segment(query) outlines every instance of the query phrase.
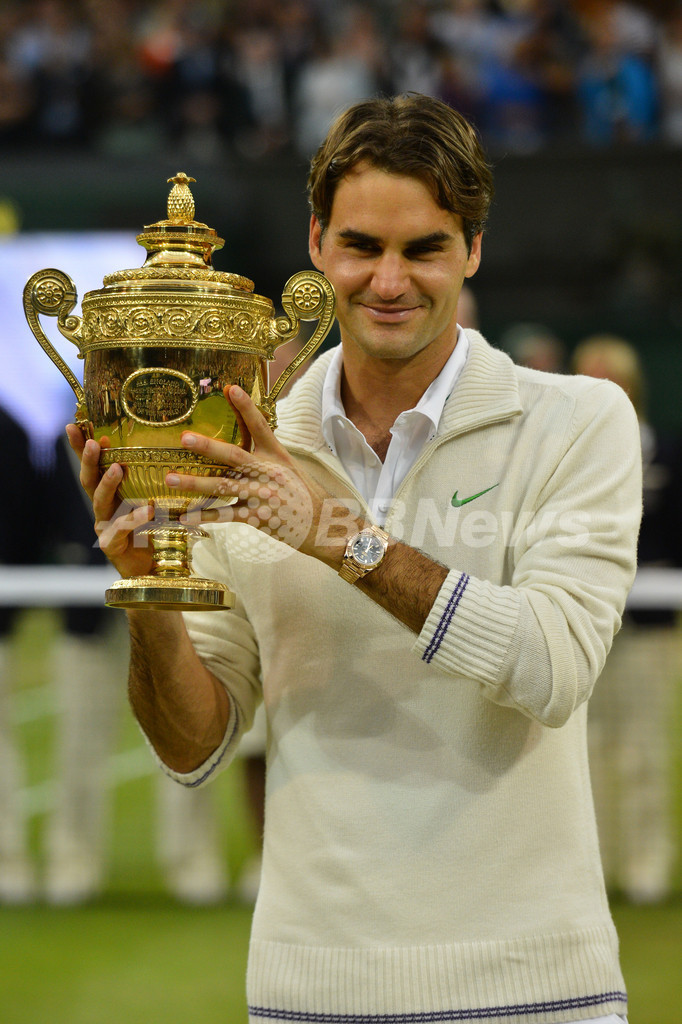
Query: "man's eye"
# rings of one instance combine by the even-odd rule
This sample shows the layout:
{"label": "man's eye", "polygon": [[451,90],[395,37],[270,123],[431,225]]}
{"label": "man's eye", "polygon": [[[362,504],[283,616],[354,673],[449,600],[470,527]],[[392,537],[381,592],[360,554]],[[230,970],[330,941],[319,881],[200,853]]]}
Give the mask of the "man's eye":
{"label": "man's eye", "polygon": [[420,246],[409,249],[407,254],[409,258],[420,258],[440,253],[442,249],[436,246]]}
{"label": "man's eye", "polygon": [[347,247],[354,250],[364,253],[375,253],[379,251],[378,246],[369,242],[356,241],[348,243]]}

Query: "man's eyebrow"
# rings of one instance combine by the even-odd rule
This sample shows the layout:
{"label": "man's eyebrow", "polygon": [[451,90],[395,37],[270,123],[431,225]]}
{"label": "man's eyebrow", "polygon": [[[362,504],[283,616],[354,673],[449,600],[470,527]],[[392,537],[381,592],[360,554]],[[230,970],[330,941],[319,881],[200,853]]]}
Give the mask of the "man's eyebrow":
{"label": "man's eyebrow", "polygon": [[[405,246],[407,248],[418,246],[438,245],[452,241],[454,236],[446,231],[440,230],[425,235],[413,238],[408,240]],[[361,231],[350,228],[346,228],[338,232],[338,238],[348,241],[354,241],[372,244],[378,244],[382,241],[380,238]]]}
{"label": "man's eyebrow", "polygon": [[364,232],[350,228],[347,228],[338,232],[338,238],[349,241],[358,241],[368,243],[377,243],[380,241],[378,237],[370,235]]}
{"label": "man's eyebrow", "polygon": [[413,246],[430,245],[436,245],[448,242],[453,240],[454,236],[450,233],[443,230],[439,230],[423,236],[412,239],[407,243],[407,247]]}

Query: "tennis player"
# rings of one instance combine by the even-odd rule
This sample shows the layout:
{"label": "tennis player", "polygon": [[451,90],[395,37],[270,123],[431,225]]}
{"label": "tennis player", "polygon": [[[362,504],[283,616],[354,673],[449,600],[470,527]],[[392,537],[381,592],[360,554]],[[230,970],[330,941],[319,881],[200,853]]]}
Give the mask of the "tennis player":
{"label": "tennis player", "polygon": [[[615,634],[633,578],[641,498],[638,422],[626,394],[610,381],[556,375],[518,367],[473,329],[459,329],[455,314],[461,286],[478,271],[493,179],[475,131],[457,112],[434,98],[412,96],[364,101],[339,116],[313,160],[309,179],[311,260],[336,288],[341,345],[318,358],[281,404],[276,437],[248,397],[236,385],[226,389],[243,431],[239,448],[186,431],[183,445],[226,465],[224,479],[168,475],[167,484],[235,498],[195,551],[200,573],[227,581],[239,597],[235,610],[221,613],[131,612],[130,701],[161,767],[183,786],[201,786],[229,763],[261,700],[267,716],[267,784],[262,880],[253,922],[247,982],[250,1022],[361,1024],[612,1022],[626,1018],[626,995],[601,870],[586,754],[586,706]],[[147,570],[150,555],[133,540],[148,511],[120,514],[115,493],[123,471],[115,465],[100,479],[97,444],[68,429],[82,457],[82,482],[93,499],[99,543],[123,576]]]}

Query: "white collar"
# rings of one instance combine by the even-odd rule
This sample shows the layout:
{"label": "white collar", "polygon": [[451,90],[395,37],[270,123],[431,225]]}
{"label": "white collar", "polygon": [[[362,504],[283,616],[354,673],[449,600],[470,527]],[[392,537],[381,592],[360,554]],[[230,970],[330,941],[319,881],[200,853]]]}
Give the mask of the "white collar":
{"label": "white collar", "polygon": [[[453,390],[464,366],[469,352],[469,341],[465,332],[458,326],[457,342],[450,356],[440,372],[426,390],[415,407],[400,414],[395,423],[416,413],[428,420],[432,426],[431,435],[436,433],[446,401]],[[337,416],[347,421],[346,413],[341,399],[341,373],[343,364],[342,345],[334,351],[326,373],[322,395],[322,430],[327,445],[334,451],[336,447],[333,433],[334,421]]]}

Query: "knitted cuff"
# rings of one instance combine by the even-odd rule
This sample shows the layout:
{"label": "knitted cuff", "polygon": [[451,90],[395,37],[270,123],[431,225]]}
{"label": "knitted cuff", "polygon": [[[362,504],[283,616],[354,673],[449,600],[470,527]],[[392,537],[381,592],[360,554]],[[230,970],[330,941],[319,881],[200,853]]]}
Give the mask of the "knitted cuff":
{"label": "knitted cuff", "polygon": [[454,570],[448,574],[413,649],[426,662],[454,674],[467,676],[487,685],[499,686],[500,669],[507,655],[517,626],[519,614],[519,600],[513,588],[497,586],[470,576],[465,572]]}

